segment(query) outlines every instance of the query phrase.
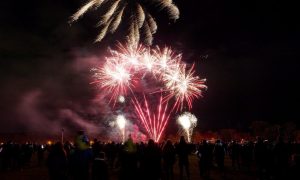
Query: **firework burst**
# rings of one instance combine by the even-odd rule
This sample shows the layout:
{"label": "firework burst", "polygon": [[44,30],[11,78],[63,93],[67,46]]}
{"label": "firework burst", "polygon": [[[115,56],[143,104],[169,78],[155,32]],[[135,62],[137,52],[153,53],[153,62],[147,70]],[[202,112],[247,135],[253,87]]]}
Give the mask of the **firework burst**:
{"label": "firework burst", "polygon": [[94,75],[95,81],[92,82],[92,84],[96,83],[97,84],[108,93],[113,95],[111,99],[116,99],[121,95],[126,95],[129,88],[130,90],[133,86],[133,75],[128,68],[124,62],[119,59],[108,59],[103,68],[95,68],[91,70],[95,72]]}
{"label": "firework burst", "polygon": [[135,69],[137,72],[141,65],[141,64],[140,60],[142,59],[142,55],[146,50],[142,45],[134,46],[136,45],[129,44],[125,45],[125,46],[120,43],[117,44],[118,51],[114,50],[110,50],[111,55],[113,55],[107,60],[113,59],[117,59],[121,61],[122,61],[123,64],[129,68],[127,69]]}
{"label": "firework burst", "polygon": [[71,16],[70,23],[76,21],[88,11],[91,10],[101,9],[102,15],[97,25],[101,29],[95,41],[99,42],[109,33],[114,33],[119,27],[122,22],[125,21],[129,22],[128,34],[127,39],[129,43],[134,44],[138,44],[141,34],[144,36],[144,42],[150,45],[152,44],[153,36],[156,33],[157,27],[156,21],[154,19],[147,9],[150,4],[155,5],[159,10],[164,11],[168,13],[170,19],[176,21],[179,17],[179,11],[176,5],[170,0],[152,0],[148,1],[132,0],[89,0],[86,4],[81,7],[78,11]]}
{"label": "firework burst", "polygon": [[177,121],[178,123],[185,132],[186,136],[188,140],[188,142],[191,142],[191,138],[193,131],[194,127],[196,127],[197,123],[197,119],[194,115],[189,112],[184,112],[182,115],[178,116]]}
{"label": "firework burst", "polygon": [[199,76],[194,76],[195,71],[194,70],[194,65],[188,70],[186,69],[186,65],[182,65],[180,68],[180,66],[175,70],[172,71],[165,74],[163,79],[165,83],[166,89],[170,93],[164,98],[169,99],[175,96],[175,103],[173,107],[174,108],[176,108],[176,110],[180,109],[182,110],[185,103],[187,104],[189,109],[191,109],[193,100],[196,98],[202,97],[202,94],[203,90],[207,89],[207,87],[204,83],[206,82],[206,79],[200,79]]}
{"label": "firework burst", "polygon": [[171,49],[166,47],[162,49],[157,46],[153,51],[153,58],[157,60],[156,61],[157,71],[162,74],[165,73],[172,73],[177,70],[178,66],[179,68],[182,62],[181,61],[182,55],[180,54],[175,54]]}
{"label": "firework burst", "polygon": [[201,79],[197,76],[195,76],[194,65],[189,69],[186,68],[187,65],[182,61],[182,54],[176,54],[169,48],[161,49],[157,47],[156,49],[152,50],[148,48],[144,48],[143,46],[130,46],[132,45],[124,46],[120,43],[118,46],[119,51],[111,50],[111,56],[107,58],[106,62],[102,68],[95,68],[94,78],[96,79],[93,83],[99,84],[101,88],[105,89],[108,93],[112,94],[112,98],[116,99],[121,95],[126,95],[127,91],[130,90],[134,96],[134,84],[144,78],[144,77],[148,72],[157,81],[162,85],[157,92],[151,92],[155,93],[163,91],[165,95],[163,99],[166,102],[173,98],[176,100],[172,109],[181,110],[186,104],[190,110],[192,107],[192,102],[197,98],[201,97],[203,91],[208,87],[204,84],[206,79]]}

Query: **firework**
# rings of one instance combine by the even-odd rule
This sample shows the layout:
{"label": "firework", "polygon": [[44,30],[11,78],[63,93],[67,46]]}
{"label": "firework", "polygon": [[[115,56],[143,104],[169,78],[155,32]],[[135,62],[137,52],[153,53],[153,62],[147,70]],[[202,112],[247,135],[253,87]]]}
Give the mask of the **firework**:
{"label": "firework", "polygon": [[127,94],[128,89],[129,89],[134,86],[133,85],[133,78],[132,80],[133,75],[126,65],[119,59],[109,59],[102,68],[97,68],[91,69],[95,72],[94,75],[95,81],[91,82],[98,84],[101,88],[105,89],[107,93],[112,94],[112,98],[110,99],[115,99],[121,94]]}
{"label": "firework", "polygon": [[204,84],[206,79],[201,79],[197,76],[195,76],[194,65],[189,69],[187,69],[187,65],[182,61],[182,54],[176,54],[169,48],[160,49],[159,47],[153,50],[149,48],[145,48],[142,46],[135,46],[118,44],[118,50],[111,50],[111,56],[107,58],[107,60],[103,68],[95,68],[95,72],[94,77],[97,79],[93,82],[100,85],[100,87],[108,90],[108,92],[112,94],[112,98],[115,99],[120,95],[126,95],[128,89],[133,93],[134,82],[142,79],[148,73],[154,77],[159,83],[163,85],[158,92],[164,91],[165,93],[164,101],[168,101],[173,98],[176,99],[172,109],[181,110],[187,104],[188,108],[191,109],[194,99],[201,97],[203,91],[208,87]]}
{"label": "firework", "polygon": [[155,58],[157,63],[157,68],[159,72],[171,72],[180,66],[182,56],[181,54],[177,54],[177,55],[169,48],[166,47],[162,49],[157,46],[153,51],[153,58]]}
{"label": "firework", "polygon": [[120,43],[117,44],[118,51],[114,50],[110,50],[111,55],[113,55],[107,60],[114,59],[119,59],[124,65],[128,67],[128,69],[135,69],[137,72],[140,67],[140,60],[142,59],[142,55],[146,50],[142,45],[136,46],[130,45],[132,44],[123,45]]}
{"label": "firework", "polygon": [[178,123],[182,128],[184,130],[188,140],[188,142],[191,142],[191,138],[194,126],[195,128],[197,124],[197,119],[194,115],[189,112],[184,112],[182,115],[178,116],[177,121]]}
{"label": "firework", "polygon": [[122,141],[124,144],[125,140],[125,132],[126,118],[122,115],[118,115],[116,119],[116,123],[121,132],[122,136]]}
{"label": "firework", "polygon": [[70,23],[76,21],[88,11],[91,10],[101,9],[102,15],[97,25],[101,29],[95,41],[99,42],[109,33],[114,33],[118,28],[123,21],[129,22],[128,36],[127,37],[129,43],[134,44],[138,44],[140,37],[140,33],[143,33],[145,43],[151,45],[153,38],[153,34],[156,33],[157,27],[156,22],[149,12],[146,7],[151,4],[156,5],[159,9],[167,12],[171,20],[177,20],[179,17],[179,11],[176,5],[170,0],[153,0],[149,1],[127,0],[89,0],[86,4],[81,7],[78,11],[71,16]]}
{"label": "firework", "polygon": [[168,112],[168,103],[163,103],[162,99],[164,98],[160,97],[159,103],[157,107],[157,111],[156,114],[153,114],[153,111],[150,110],[149,104],[147,100],[144,95],[144,102],[143,106],[137,99],[134,99],[133,102],[135,107],[135,111],[137,115],[147,132],[150,138],[154,140],[155,142],[159,142],[160,139],[163,133],[168,122],[170,116],[170,112]]}
{"label": "firework", "polygon": [[175,103],[173,107],[173,110],[175,107],[178,111],[179,107],[182,110],[185,103],[188,105],[189,109],[191,109],[193,100],[196,98],[202,97],[202,94],[203,90],[207,89],[207,87],[204,83],[206,82],[206,79],[200,79],[199,76],[194,76],[195,71],[194,70],[194,64],[191,69],[187,70],[185,65],[181,65],[183,66],[178,66],[178,68],[177,69],[172,71],[165,74],[163,78],[164,82],[165,82],[166,90],[169,91],[169,95],[166,96],[166,99],[171,99],[169,98],[175,97]]}

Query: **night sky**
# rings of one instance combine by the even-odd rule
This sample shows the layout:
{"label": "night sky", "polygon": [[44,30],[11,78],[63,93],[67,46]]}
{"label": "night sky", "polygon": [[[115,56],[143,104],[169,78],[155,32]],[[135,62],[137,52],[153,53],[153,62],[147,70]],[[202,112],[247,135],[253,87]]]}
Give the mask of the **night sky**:
{"label": "night sky", "polygon": [[[235,128],[246,130],[251,121],[267,121],[271,123],[282,123],[293,120],[299,127],[299,87],[300,83],[299,68],[299,45],[300,35],[299,20],[296,6],[283,1],[253,1],[248,0],[240,1],[202,0],[175,0],[181,14],[180,19],[174,23],[167,20],[166,13],[156,11],[155,16],[158,23],[158,32],[154,36],[154,45],[170,46],[183,54],[184,61],[191,63],[195,62],[199,76],[207,79],[208,91],[205,92],[203,98],[195,102],[192,112],[196,114],[199,120],[199,126],[204,129]],[[1,84],[0,95],[0,132],[10,132],[39,131],[46,132],[63,127],[71,128],[84,127],[93,129],[93,120],[102,119],[108,107],[101,102],[94,101],[98,91],[90,85],[90,68],[99,63],[107,51],[107,46],[114,47],[117,40],[122,41],[122,30],[113,35],[109,35],[100,43],[92,43],[99,30],[94,26],[97,22],[97,13],[91,11],[71,26],[67,22],[69,18],[85,1],[81,0],[31,0],[25,1],[12,0],[0,2],[0,80]]]}

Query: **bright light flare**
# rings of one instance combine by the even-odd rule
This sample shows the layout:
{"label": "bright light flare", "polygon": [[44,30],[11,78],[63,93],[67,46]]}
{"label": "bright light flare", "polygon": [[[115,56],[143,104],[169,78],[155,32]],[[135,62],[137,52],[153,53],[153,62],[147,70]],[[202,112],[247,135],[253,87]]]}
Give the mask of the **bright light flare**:
{"label": "bright light flare", "polygon": [[125,101],[125,97],[121,95],[118,97],[118,101],[121,103],[124,103]]}
{"label": "bright light flare", "polygon": [[121,132],[122,136],[122,142],[125,142],[125,131],[126,121],[127,121],[125,117],[122,115],[118,115],[116,118],[116,123]]}
{"label": "bright light flare", "polygon": [[185,129],[189,129],[191,127],[191,123],[188,116],[180,116],[178,119],[178,121],[183,128]]}
{"label": "bright light flare", "polygon": [[117,124],[120,129],[124,129],[126,122],[126,120],[124,116],[122,115],[118,115],[116,119]]}
{"label": "bright light flare", "polygon": [[191,138],[194,126],[195,128],[197,124],[197,119],[194,115],[189,112],[184,112],[182,115],[178,116],[177,121],[178,123],[182,128],[185,132],[186,136],[188,140],[188,142],[191,142]]}
{"label": "bright light flare", "polygon": [[160,139],[163,133],[168,122],[170,116],[170,112],[166,109],[168,109],[168,103],[163,103],[162,97],[160,97],[159,103],[157,107],[156,113],[150,110],[149,104],[145,96],[144,97],[144,104],[142,104],[136,99],[132,100],[135,107],[135,111],[137,115],[147,132],[150,138],[154,140],[155,142],[159,142]]}
{"label": "bright light flare", "polygon": [[52,145],[54,143],[50,140],[48,140],[47,143],[47,145]]}

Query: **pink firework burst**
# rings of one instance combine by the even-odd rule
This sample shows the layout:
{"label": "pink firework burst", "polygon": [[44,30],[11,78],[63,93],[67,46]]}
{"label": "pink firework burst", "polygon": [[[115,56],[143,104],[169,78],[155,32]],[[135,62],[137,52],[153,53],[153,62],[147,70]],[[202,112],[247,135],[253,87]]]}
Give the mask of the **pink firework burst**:
{"label": "pink firework burst", "polygon": [[[125,46],[119,43],[118,46],[118,51],[114,50],[110,50],[111,56],[107,58],[106,62],[102,68],[95,68],[96,73],[94,75],[95,80],[93,83],[99,84],[101,88],[105,89],[105,92],[112,94],[112,98],[116,99],[119,95],[125,95],[129,89],[134,96],[135,88],[140,87],[135,83],[142,82],[138,85],[142,84],[147,86],[155,84],[161,86],[157,88],[151,88],[156,90],[152,93],[162,92],[163,91],[168,94],[163,98],[165,102],[173,98],[176,100],[172,110],[174,109],[178,110],[183,108],[187,103],[188,108],[191,109],[193,100],[202,96],[202,91],[207,88],[205,84],[205,79],[201,79],[197,76],[195,76],[194,65],[187,71],[186,65],[182,60],[182,55],[174,53],[171,49],[166,47],[161,50],[158,46],[154,49],[146,48],[141,45],[137,46],[133,46],[129,45]],[[152,76],[157,83],[145,82],[146,73]],[[144,87],[144,89],[152,89],[148,87]],[[157,89],[161,89],[158,92]]]}
{"label": "pink firework burst", "polygon": [[124,46],[120,43],[119,42],[117,46],[118,50],[119,51],[114,50],[110,50],[110,52],[112,56],[111,58],[115,59],[115,58],[119,59],[130,68],[139,69],[141,65],[141,60],[143,52],[147,51],[146,50],[142,45],[134,46],[129,44]]}
{"label": "pink firework burst", "polygon": [[194,65],[188,70],[186,70],[186,66],[184,65],[182,66],[178,66],[177,70],[174,70],[174,71],[170,73],[166,73],[163,78],[164,83],[165,81],[166,91],[170,92],[169,93],[165,98],[167,100],[171,99],[173,96],[175,99],[175,103],[173,107],[173,109],[179,110],[177,109],[182,109],[185,103],[186,102],[190,110],[192,107],[192,103],[195,98],[197,98],[202,97],[202,93],[204,89],[207,89],[207,87],[204,83],[206,82],[206,79],[200,79],[199,76],[194,76],[195,71],[194,70]]}
{"label": "pink firework burst", "polygon": [[117,99],[118,96],[127,94],[128,89],[134,88],[133,83],[134,81],[132,72],[130,70],[122,60],[117,58],[111,58],[106,61],[105,65],[101,68],[95,68],[91,70],[95,71],[94,75],[95,81],[91,82],[97,84],[107,92],[105,93],[107,93],[111,94],[113,99]]}
{"label": "pink firework burst", "polygon": [[163,99],[161,95],[156,113],[150,110],[149,104],[145,96],[144,97],[144,102],[143,106],[136,98],[133,100],[134,108],[135,106],[135,111],[137,115],[147,132],[150,138],[154,140],[155,142],[159,142],[160,139],[163,133],[168,122],[170,116],[170,112],[167,111],[168,107],[168,103],[163,103]]}
{"label": "pink firework burst", "polygon": [[182,62],[181,63],[182,54],[178,54],[176,55],[171,49],[166,47],[162,49],[160,49],[157,45],[156,49],[153,50],[153,58],[157,59],[156,60],[156,69],[157,69],[156,73],[158,73],[162,74],[169,71],[172,71],[178,67]]}

